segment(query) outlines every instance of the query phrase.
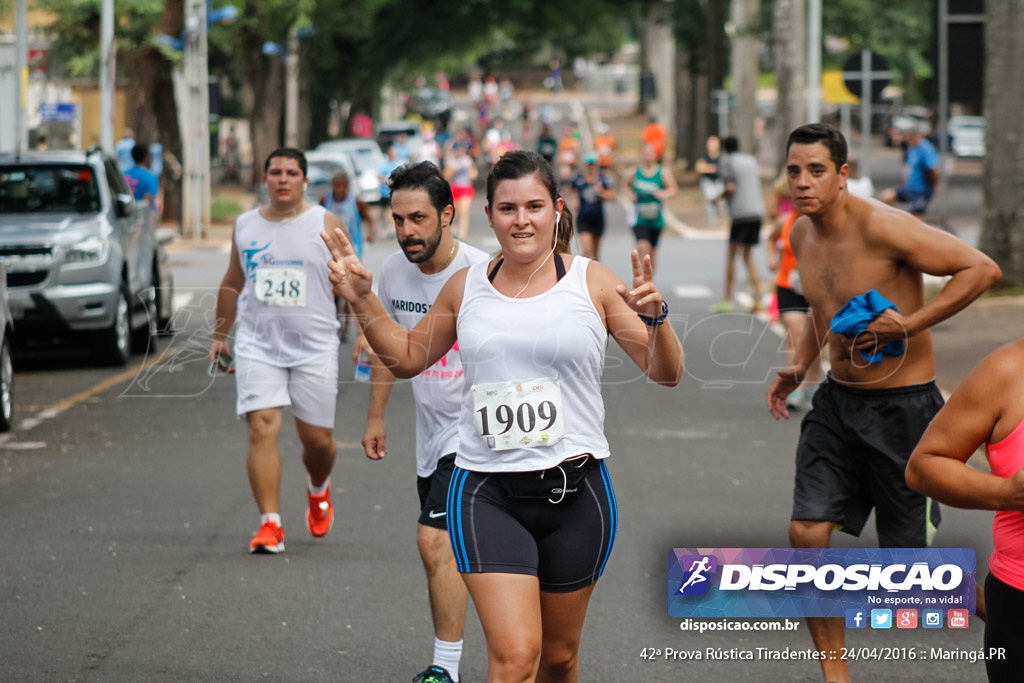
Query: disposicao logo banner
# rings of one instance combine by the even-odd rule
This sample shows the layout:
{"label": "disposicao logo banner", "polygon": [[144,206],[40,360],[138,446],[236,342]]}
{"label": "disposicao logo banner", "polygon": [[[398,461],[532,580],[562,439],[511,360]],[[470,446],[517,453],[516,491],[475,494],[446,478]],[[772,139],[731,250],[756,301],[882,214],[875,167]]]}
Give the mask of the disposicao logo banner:
{"label": "disposicao logo banner", "polygon": [[674,548],[668,553],[667,592],[668,614],[674,617],[845,617],[850,611],[912,609],[964,609],[973,615],[975,608],[976,557],[973,550],[964,548],[838,548],[804,549],[779,548]]}

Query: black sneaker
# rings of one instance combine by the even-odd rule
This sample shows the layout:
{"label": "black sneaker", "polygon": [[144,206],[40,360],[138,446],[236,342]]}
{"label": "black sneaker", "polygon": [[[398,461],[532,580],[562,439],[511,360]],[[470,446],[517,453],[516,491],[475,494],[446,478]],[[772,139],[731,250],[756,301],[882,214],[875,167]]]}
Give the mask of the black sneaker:
{"label": "black sneaker", "polygon": [[436,665],[432,665],[422,672],[417,675],[412,679],[412,683],[461,683],[461,681],[454,681],[447,670]]}

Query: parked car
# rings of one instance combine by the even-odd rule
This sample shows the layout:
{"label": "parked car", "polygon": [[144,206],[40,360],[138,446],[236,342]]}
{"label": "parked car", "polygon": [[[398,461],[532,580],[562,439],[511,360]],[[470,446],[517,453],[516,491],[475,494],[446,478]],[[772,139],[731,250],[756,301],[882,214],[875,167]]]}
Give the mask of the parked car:
{"label": "parked car", "polygon": [[420,159],[420,149],[423,143],[422,128],[420,122],[409,120],[395,121],[378,124],[377,141],[380,147],[385,150],[397,139],[403,134],[406,136],[406,144],[409,148],[411,155],[411,161],[415,162]]}
{"label": "parked car", "polygon": [[417,89],[409,98],[406,105],[406,116],[417,116],[424,120],[441,122],[444,129],[448,124],[454,104],[453,99],[449,91],[434,86],[425,86]]}
{"label": "parked car", "polygon": [[312,151],[317,152],[343,152],[348,154],[355,168],[359,193],[361,198],[369,204],[379,203],[381,199],[381,185],[379,170],[386,158],[377,142],[371,139],[359,138],[351,138],[327,141],[320,144]]}
{"label": "parked car", "polygon": [[174,283],[149,203],[136,203],[115,158],[93,148],[85,151],[39,152],[0,155],[0,262],[6,266],[10,307],[19,346],[88,343],[101,361],[114,365],[125,365],[134,349],[144,350],[171,321]]}
{"label": "parked car", "polygon": [[342,171],[350,178],[350,183],[354,183],[356,176],[356,171],[350,156],[343,152],[322,152],[314,150],[305,153],[308,162],[307,177],[309,181],[306,191],[307,201],[316,203],[327,193],[332,191],[332,179],[337,172]]}
{"label": "parked car", "polygon": [[13,367],[11,346],[13,330],[13,322],[9,306],[5,267],[0,263],[0,432],[6,432],[10,430],[12,425],[13,403]]}
{"label": "parked car", "polygon": [[947,124],[947,129],[950,140],[951,150],[956,157],[971,157],[980,158],[985,156],[985,119],[980,116],[971,116],[960,115],[950,117]]}

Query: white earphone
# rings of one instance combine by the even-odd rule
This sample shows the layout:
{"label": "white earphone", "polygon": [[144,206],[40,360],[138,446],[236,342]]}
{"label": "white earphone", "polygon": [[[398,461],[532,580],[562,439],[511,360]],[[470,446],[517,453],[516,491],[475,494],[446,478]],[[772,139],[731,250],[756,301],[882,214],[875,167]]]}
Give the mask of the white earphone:
{"label": "white earphone", "polygon": [[561,213],[560,211],[556,211],[555,216],[555,222],[556,226],[559,224],[560,220]]}

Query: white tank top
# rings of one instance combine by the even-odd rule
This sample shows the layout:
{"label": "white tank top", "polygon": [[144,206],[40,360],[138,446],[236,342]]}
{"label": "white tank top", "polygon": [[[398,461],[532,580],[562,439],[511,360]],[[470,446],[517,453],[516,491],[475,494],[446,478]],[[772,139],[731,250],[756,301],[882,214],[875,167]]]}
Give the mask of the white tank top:
{"label": "white tank top", "polygon": [[[457,465],[476,471],[529,471],[549,468],[570,457],[584,453],[603,459],[610,454],[604,431],[604,408],[601,386],[608,332],[592,301],[585,281],[589,259],[576,255],[564,277],[548,291],[530,298],[512,298],[499,293],[487,279],[487,262],[470,266],[458,319],[457,335],[466,378]],[[523,448],[495,447],[494,438],[482,435],[481,431],[498,435],[507,424],[516,430],[535,422],[546,424],[554,408],[563,420],[564,436],[547,446],[542,435]],[[507,385],[511,392],[532,387],[547,387],[553,379],[557,383],[561,398],[549,406],[530,405],[514,396],[507,401],[507,409],[485,403],[493,385]],[[486,430],[480,423],[487,418]]]}
{"label": "white tank top", "polygon": [[[463,369],[457,344],[432,366],[411,380],[416,406],[416,454],[417,476],[428,477],[436,468],[440,457],[458,450],[458,421],[461,415],[463,392]],[[485,262],[490,258],[486,253],[465,243],[460,243],[451,263],[442,272],[424,275],[416,265],[409,262],[401,251],[394,252],[383,262],[378,279],[378,296],[386,312],[407,330],[413,328],[432,306],[443,286],[454,273],[474,263]]]}
{"label": "white tank top", "polygon": [[327,263],[332,256],[320,237],[326,212],[322,206],[312,206],[295,218],[279,222],[267,221],[255,209],[238,216],[235,227],[235,241],[246,280],[238,302],[238,327],[235,337],[235,354],[280,367],[289,367],[315,361],[326,355],[337,354],[339,345],[337,307],[329,280]]}

